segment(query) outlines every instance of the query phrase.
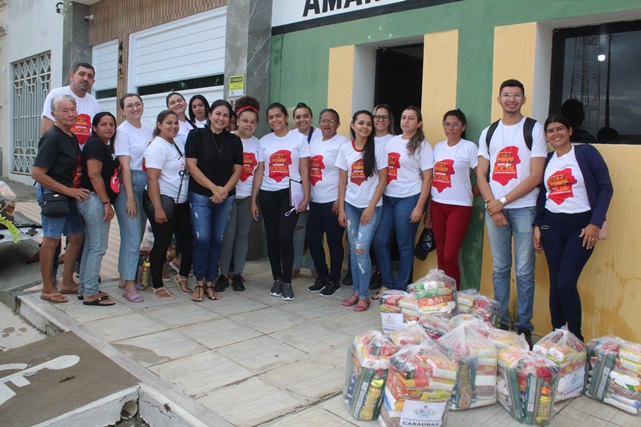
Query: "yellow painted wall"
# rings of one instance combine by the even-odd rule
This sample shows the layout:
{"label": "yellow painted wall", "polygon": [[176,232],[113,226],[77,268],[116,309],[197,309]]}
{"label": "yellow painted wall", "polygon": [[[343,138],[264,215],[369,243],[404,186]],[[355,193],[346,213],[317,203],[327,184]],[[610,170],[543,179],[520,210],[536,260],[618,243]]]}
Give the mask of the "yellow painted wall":
{"label": "yellow painted wall", "polygon": [[[426,34],[424,38],[423,89],[422,98],[423,127],[427,141],[433,146],[445,139],[442,123],[442,116],[446,111],[456,108],[458,68],[458,30]],[[431,253],[425,261],[414,260],[414,280],[423,277],[430,269],[438,267],[436,253]],[[422,224],[418,230],[417,238],[423,230]],[[436,60],[439,58],[448,58],[447,61]]]}
{"label": "yellow painted wall", "polygon": [[[352,118],[352,103],[354,86],[353,82],[354,76],[354,63],[355,45],[345,46],[331,48],[329,54],[328,87],[328,105],[337,111],[341,117],[348,118]],[[344,120],[337,132],[349,138],[350,134],[349,120]]]}

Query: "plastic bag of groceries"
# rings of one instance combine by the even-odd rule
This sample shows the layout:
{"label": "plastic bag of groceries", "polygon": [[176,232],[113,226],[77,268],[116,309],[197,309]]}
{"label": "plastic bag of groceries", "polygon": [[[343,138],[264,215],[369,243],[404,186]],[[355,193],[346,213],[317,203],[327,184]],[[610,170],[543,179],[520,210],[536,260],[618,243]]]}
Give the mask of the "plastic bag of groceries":
{"label": "plastic bag of groceries", "polygon": [[545,336],[534,345],[533,351],[547,357],[559,366],[560,372],[556,397],[556,402],[578,396],[582,393],[585,378],[586,362],[587,361],[585,344],[565,328],[561,328],[553,331]]}
{"label": "plastic bag of groceries", "polygon": [[525,341],[525,347],[520,344],[502,348],[498,352],[497,357],[498,361],[497,380],[497,402],[509,412],[513,410],[509,394],[508,383],[508,375],[507,370],[515,368],[518,361],[528,356],[529,352],[529,346]]}
{"label": "plastic bag of groceries", "polygon": [[509,363],[509,368],[503,370],[504,380],[508,390],[509,413],[514,419],[524,424],[545,426],[549,424],[552,417],[559,372],[560,368],[550,359],[537,353],[523,350],[519,348],[501,350],[499,358],[503,360],[507,354],[512,353],[507,359],[513,358],[517,359]]}
{"label": "plastic bag of groceries", "polygon": [[484,336],[480,333],[475,322],[468,322],[462,324],[438,339],[437,343],[447,351],[459,364],[459,373],[456,388],[449,403],[450,409],[464,409],[490,405],[496,403],[497,366],[497,352],[493,344]]}
{"label": "plastic bag of groceries", "polygon": [[435,269],[431,269],[426,276],[416,281],[408,286],[408,291],[416,295],[419,312],[426,313],[440,312],[452,316],[459,313],[457,300],[456,281],[452,278],[446,275],[443,270]]}
{"label": "plastic bag of groceries", "polygon": [[384,394],[384,402],[379,421],[382,425],[400,425],[402,421],[407,425],[432,425],[437,426],[444,425],[447,412],[447,404],[455,387],[457,375],[458,366],[454,359],[432,341],[418,345],[409,345],[405,346],[390,358],[390,366],[386,388]]}
{"label": "plastic bag of groceries", "polygon": [[384,333],[389,333],[395,330],[401,329],[408,325],[414,324],[418,322],[418,307],[415,295],[399,290],[386,290],[382,292],[379,301],[382,325]]}
{"label": "plastic bag of groceries", "polygon": [[419,323],[423,328],[429,337],[436,340],[447,333],[453,328],[449,321],[449,318],[441,313],[419,313]]}
{"label": "plastic bag of groceries", "polygon": [[149,251],[153,248],[154,240],[154,236],[149,221],[145,222],[145,227],[141,243],[141,248],[140,246],[141,251]]}
{"label": "plastic bag of groceries", "polygon": [[389,335],[390,340],[395,344],[400,347],[411,344],[420,344],[426,341],[431,342],[433,341],[427,334],[421,325],[417,324],[413,324],[399,330],[392,331]]}
{"label": "plastic bag of groceries", "polygon": [[370,330],[356,337],[349,347],[346,366],[346,379],[344,384],[343,393],[348,410],[355,419],[368,421],[376,419],[379,415],[386,380],[388,375],[389,358],[399,349],[378,330]]}
{"label": "plastic bag of groceries", "polygon": [[16,199],[16,195],[11,189],[5,182],[0,180],[0,214],[6,218],[12,223],[14,219],[14,214]]}

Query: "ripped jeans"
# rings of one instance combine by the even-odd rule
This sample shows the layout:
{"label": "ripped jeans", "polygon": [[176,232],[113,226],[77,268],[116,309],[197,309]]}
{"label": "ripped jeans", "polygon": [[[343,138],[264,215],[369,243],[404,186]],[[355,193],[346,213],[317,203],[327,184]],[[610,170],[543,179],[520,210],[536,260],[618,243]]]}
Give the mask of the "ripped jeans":
{"label": "ripped jeans", "polygon": [[[347,216],[347,234],[350,246],[350,255],[354,292],[358,293],[360,298],[369,298],[369,281],[371,273],[371,261],[369,251],[370,246],[380,220],[382,206],[376,206],[370,223],[364,226],[360,224],[361,215],[365,208],[356,208],[345,201],[345,212]],[[357,249],[363,249],[360,254],[356,253]]]}

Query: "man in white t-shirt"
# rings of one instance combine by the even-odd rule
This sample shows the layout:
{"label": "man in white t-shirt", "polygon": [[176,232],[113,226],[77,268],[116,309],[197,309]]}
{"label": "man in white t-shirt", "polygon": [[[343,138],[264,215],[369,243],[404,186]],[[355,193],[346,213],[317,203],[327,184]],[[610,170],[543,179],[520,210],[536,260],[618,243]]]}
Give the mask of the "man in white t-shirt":
{"label": "man in white t-shirt", "polygon": [[91,133],[91,125],[93,116],[99,112],[100,108],[98,102],[90,93],[92,87],[95,81],[95,71],[93,65],[86,63],[78,63],[74,67],[69,76],[70,82],[69,86],[53,89],[48,94],[44,102],[41,118],[41,132],[43,136],[53,125],[54,119],[51,113],[51,100],[56,96],[62,94],[67,94],[74,97],[77,105],[78,117],[75,124],[71,130],[77,136],[81,149]]}
{"label": "man in white t-shirt", "polygon": [[498,100],[503,110],[503,118],[482,131],[479,144],[477,175],[479,189],[486,204],[486,222],[490,246],[492,254],[494,297],[501,305],[501,329],[509,328],[508,315],[512,261],[512,237],[514,241],[516,282],[517,281],[518,320],[514,326],[518,334],[523,334],[531,347],[531,333],[534,328],[531,322],[534,296],[534,265],[535,255],[532,242],[533,229],[532,224],[535,215],[538,187],[542,180],[545,160],[548,152],[542,125],[522,115],[520,110],[526,101],[523,84],[516,80],[507,80],[501,84]]}

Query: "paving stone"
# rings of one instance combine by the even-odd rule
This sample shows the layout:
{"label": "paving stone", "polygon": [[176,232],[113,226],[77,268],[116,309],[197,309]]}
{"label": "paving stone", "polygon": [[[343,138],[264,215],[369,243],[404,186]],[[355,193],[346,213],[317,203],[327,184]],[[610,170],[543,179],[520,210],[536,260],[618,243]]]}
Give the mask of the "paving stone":
{"label": "paving stone", "polygon": [[218,349],[218,353],[254,372],[266,371],[275,367],[293,363],[305,357],[305,353],[293,347],[283,343],[278,340],[268,336],[262,336]]}
{"label": "paving stone", "polygon": [[232,344],[263,335],[262,333],[253,329],[240,324],[238,322],[228,319],[221,319],[195,324],[179,329],[180,333],[184,334],[197,342],[210,349],[214,349]]}
{"label": "paving stone", "polygon": [[325,409],[315,407],[310,409],[289,415],[269,423],[270,427],[298,427],[302,426],[309,427],[322,427],[333,426],[337,427],[346,426],[353,426],[353,424],[345,420],[343,420]]}
{"label": "paving stone", "polygon": [[272,307],[267,308],[237,315],[231,316],[232,320],[266,334],[272,333],[281,330],[292,328],[300,324],[300,320],[295,316]]}
{"label": "paving stone", "polygon": [[338,369],[334,366],[327,362],[318,360],[316,361],[302,362],[291,364],[274,369],[265,374],[264,377],[281,386],[298,397],[306,399],[311,402],[316,401],[333,394],[341,393],[345,377],[344,371]]}
{"label": "paving stone", "polygon": [[221,316],[208,309],[189,302],[184,302],[171,305],[151,308],[144,310],[144,314],[151,318],[159,321],[170,327],[175,328],[194,324],[198,324],[216,319],[220,319]]}
{"label": "paving stone", "polygon": [[115,342],[114,345],[130,357],[147,367],[159,364],[194,354],[206,351],[207,348],[172,330],[169,330]]}
{"label": "paving stone", "polygon": [[339,346],[346,349],[348,343],[352,343],[353,337],[333,331],[313,323],[309,322],[308,324],[302,327],[287,329],[275,332],[269,335],[281,341],[297,348],[309,354],[316,354],[333,348]]}
{"label": "paving stone", "polygon": [[[92,322],[85,322],[86,327],[111,342],[120,341],[129,338],[146,335],[168,329],[166,326],[150,319],[139,313],[131,313],[129,314],[91,321]],[[95,310],[108,310],[112,307],[86,307]]]}

